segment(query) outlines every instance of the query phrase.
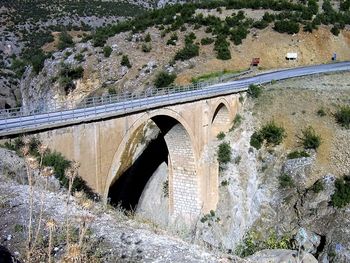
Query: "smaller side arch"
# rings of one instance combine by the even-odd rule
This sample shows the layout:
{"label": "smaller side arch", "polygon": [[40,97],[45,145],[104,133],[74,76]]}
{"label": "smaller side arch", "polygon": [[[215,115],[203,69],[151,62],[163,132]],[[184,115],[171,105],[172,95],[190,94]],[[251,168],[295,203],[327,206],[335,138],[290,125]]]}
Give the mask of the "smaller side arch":
{"label": "smaller side arch", "polygon": [[232,116],[232,110],[230,106],[230,104],[226,99],[222,98],[215,103],[213,109],[212,107],[211,128],[211,133],[214,138],[219,132],[227,132],[230,128],[232,121],[233,117]]}

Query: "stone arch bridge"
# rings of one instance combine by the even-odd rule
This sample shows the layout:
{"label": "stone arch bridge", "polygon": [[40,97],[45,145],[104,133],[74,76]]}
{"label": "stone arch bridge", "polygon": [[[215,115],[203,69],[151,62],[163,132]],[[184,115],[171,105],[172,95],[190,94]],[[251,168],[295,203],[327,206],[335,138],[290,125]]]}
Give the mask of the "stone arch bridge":
{"label": "stone arch bridge", "polygon": [[[166,149],[159,147],[149,157],[150,163],[160,150],[168,166],[169,207],[170,217],[181,217],[187,220],[197,217],[201,212],[205,213],[216,208],[218,197],[218,176],[219,170],[214,150],[210,149],[210,145],[220,131],[228,131],[239,108],[239,93],[221,96],[132,113],[121,116],[46,130],[37,134],[41,141],[46,144],[52,149],[62,153],[66,158],[80,162],[81,166],[79,173],[92,189],[106,199],[111,195],[112,187],[146,149],[148,144],[157,137],[161,137]],[[126,195],[131,194],[135,189],[123,189]]]}

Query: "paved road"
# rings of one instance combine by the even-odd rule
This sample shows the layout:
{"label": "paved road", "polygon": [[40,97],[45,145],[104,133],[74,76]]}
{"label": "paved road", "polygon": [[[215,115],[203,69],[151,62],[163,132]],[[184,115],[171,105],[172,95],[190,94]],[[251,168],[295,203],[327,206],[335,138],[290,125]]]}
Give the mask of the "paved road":
{"label": "paved road", "polygon": [[342,62],[338,63],[310,66],[276,71],[258,75],[251,77],[225,83],[217,84],[205,87],[198,86],[194,87],[181,88],[181,90],[171,89],[163,95],[159,95],[139,98],[101,105],[53,112],[40,113],[35,115],[16,117],[3,117],[0,121],[0,136],[12,135],[39,130],[92,121],[108,118],[145,110],[208,98],[221,95],[236,93],[247,90],[250,84],[262,84],[270,82],[274,80],[281,80],[290,78],[323,73],[350,70],[350,62]]}

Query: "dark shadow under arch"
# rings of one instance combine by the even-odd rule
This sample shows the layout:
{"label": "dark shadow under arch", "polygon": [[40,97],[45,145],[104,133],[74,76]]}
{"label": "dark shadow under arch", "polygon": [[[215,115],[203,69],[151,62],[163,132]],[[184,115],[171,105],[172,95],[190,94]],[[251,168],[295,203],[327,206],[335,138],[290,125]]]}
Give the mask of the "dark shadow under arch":
{"label": "dark shadow under arch", "polygon": [[170,116],[160,115],[150,118],[159,128],[160,132],[156,138],[150,141],[146,148],[132,165],[122,174],[119,177],[109,188],[108,197],[110,199],[110,203],[115,206],[119,205],[126,210],[130,210],[134,211],[136,208],[143,191],[147,183],[157,169],[163,162],[168,163],[168,158],[169,152],[164,137],[175,125],[179,124],[179,122]]}
{"label": "dark shadow under arch", "polygon": [[137,159],[118,179],[110,188],[109,193],[109,197],[113,206],[118,205],[127,210],[135,210],[142,193],[148,181],[162,162],[168,162],[168,150],[163,136],[160,134],[158,137],[150,142],[147,147]]}

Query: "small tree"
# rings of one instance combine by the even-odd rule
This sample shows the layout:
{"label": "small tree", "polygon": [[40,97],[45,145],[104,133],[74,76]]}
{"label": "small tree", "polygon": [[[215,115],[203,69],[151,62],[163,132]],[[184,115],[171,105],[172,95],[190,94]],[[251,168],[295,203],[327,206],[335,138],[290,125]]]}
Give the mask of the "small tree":
{"label": "small tree", "polygon": [[161,71],[157,76],[154,83],[157,88],[161,88],[169,86],[176,78],[176,74],[171,74],[165,71]]}
{"label": "small tree", "polygon": [[267,142],[269,144],[278,145],[282,142],[284,137],[286,136],[284,127],[278,126],[277,126],[274,121],[272,121],[263,126],[261,130],[262,131],[260,131],[263,137]]}
{"label": "small tree", "polygon": [[123,66],[127,66],[129,68],[133,67],[132,66],[127,55],[123,55],[122,57],[121,64]]}
{"label": "small tree", "polygon": [[261,147],[264,139],[263,138],[263,137],[260,132],[257,131],[253,133],[250,140],[250,145],[257,149],[258,151]]}
{"label": "small tree", "polygon": [[108,56],[109,58],[112,52],[112,48],[110,46],[106,45],[105,47],[104,45],[103,51],[104,55],[107,59]]}
{"label": "small tree", "polygon": [[338,36],[340,32],[339,27],[335,25],[335,26],[332,27],[331,31],[333,35]]}
{"label": "small tree", "polygon": [[291,176],[287,174],[283,174],[278,177],[279,183],[281,188],[290,188],[294,186],[294,182]]}
{"label": "small tree", "polygon": [[333,206],[340,208],[344,207],[350,203],[350,176],[344,176],[344,177],[336,179],[335,184],[335,191],[331,198]]}
{"label": "small tree", "polygon": [[150,33],[147,33],[145,37],[145,42],[151,42],[151,38]]}
{"label": "small tree", "polygon": [[217,155],[218,153],[217,159],[219,163],[220,167],[222,167],[222,165],[226,164],[231,161],[231,149],[230,145],[226,142],[224,142],[219,145],[218,151]]}

